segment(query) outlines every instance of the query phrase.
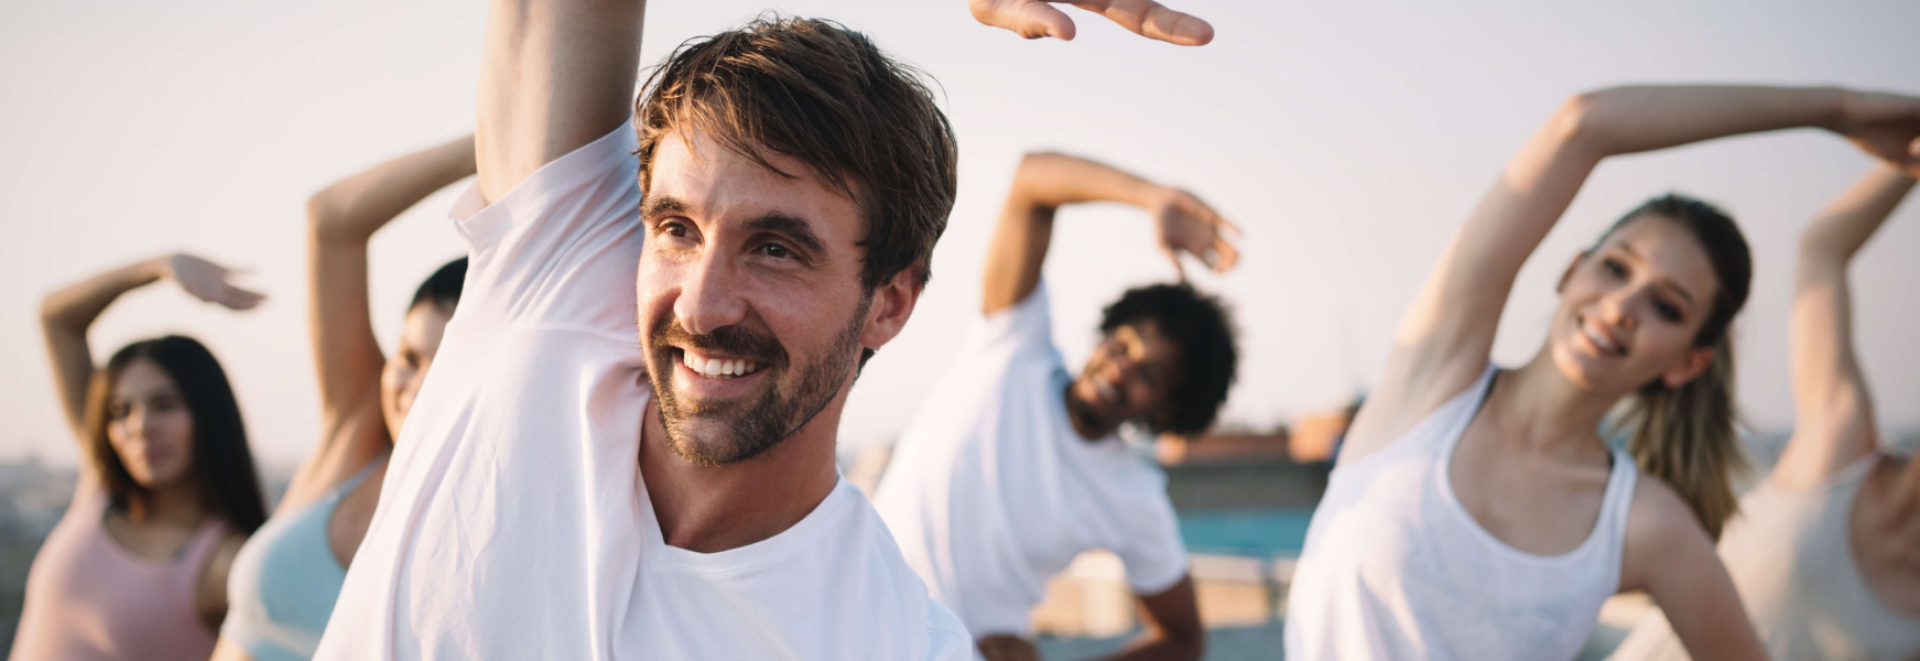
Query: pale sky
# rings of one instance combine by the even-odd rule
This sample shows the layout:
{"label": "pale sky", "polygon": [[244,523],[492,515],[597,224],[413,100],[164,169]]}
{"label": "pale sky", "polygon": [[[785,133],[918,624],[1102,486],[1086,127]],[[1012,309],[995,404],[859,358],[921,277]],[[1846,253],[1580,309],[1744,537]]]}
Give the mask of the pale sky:
{"label": "pale sky", "polygon": [[[1837,84],[1920,93],[1920,3],[1755,1],[1567,3],[1181,0],[1176,6],[1210,19],[1218,33],[1213,45],[1187,49],[1146,41],[1082,12],[1077,42],[1029,41],[973,23],[961,0],[657,2],[650,9],[642,58],[652,65],[683,39],[733,27],[764,9],[839,19],[932,74],[961,143],[961,195],[935,260],[936,277],[904,334],[881,352],[855,388],[840,438],[848,447],[891,437],[910,421],[975,315],[986,238],[1019,154],[1049,148],[1094,157],[1191,190],[1247,229],[1241,268],[1226,276],[1196,275],[1197,284],[1232,301],[1241,331],[1242,375],[1222,419],[1258,427],[1338,404],[1377,377],[1393,325],[1448,238],[1515,149],[1566,96],[1588,89],[1637,81]],[[173,331],[197,336],[220,356],[236,386],[262,464],[290,468],[317,440],[318,414],[305,311],[303,200],[327,183],[388,158],[471,130],[485,2],[475,0],[71,1],[0,3],[0,291],[0,461],[33,455],[68,464],[77,456],[58,409],[36,318],[39,298],[62,285],[140,258],[183,249],[241,268],[271,297],[258,310],[239,314],[196,302],[166,283],[125,296],[94,327],[97,359],[132,340]],[[1510,364],[1525,360],[1542,340],[1559,269],[1616,216],[1649,196],[1675,189],[1720,203],[1741,221],[1757,256],[1755,294],[1738,324],[1740,406],[1756,426],[1780,430],[1793,424],[1784,339],[1794,243],[1807,218],[1871,165],[1836,136],[1804,129],[1608,161],[1521,275],[1495,355]],[[1856,333],[1884,424],[1920,425],[1920,305],[1920,204],[1907,203],[1856,262]],[[1090,347],[1099,309],[1127,287],[1173,277],[1152,244],[1144,214],[1110,204],[1064,211],[1046,273],[1054,296],[1057,340],[1075,363]],[[412,288],[462,247],[444,220],[454,189],[426,201],[373,240],[375,333],[391,348]]]}

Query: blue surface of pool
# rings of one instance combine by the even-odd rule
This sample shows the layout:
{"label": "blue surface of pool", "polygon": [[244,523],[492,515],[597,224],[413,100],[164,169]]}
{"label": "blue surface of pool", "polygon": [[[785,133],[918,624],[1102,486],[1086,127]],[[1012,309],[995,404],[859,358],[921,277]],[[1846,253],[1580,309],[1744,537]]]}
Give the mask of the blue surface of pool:
{"label": "blue surface of pool", "polygon": [[1310,508],[1288,509],[1238,510],[1179,513],[1179,524],[1182,537],[1191,552],[1264,557],[1296,557],[1303,547],[1312,512]]}

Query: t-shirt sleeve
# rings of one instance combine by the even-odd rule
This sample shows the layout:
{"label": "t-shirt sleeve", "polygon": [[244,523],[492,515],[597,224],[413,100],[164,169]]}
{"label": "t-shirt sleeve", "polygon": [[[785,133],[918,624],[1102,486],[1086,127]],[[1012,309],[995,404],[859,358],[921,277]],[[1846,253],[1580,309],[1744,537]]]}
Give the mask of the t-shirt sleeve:
{"label": "t-shirt sleeve", "polygon": [[972,334],[971,343],[974,348],[1003,347],[1052,351],[1054,347],[1052,337],[1050,300],[1045,282],[1043,278],[1027,297],[1010,307],[985,315],[979,322]]}
{"label": "t-shirt sleeve", "polygon": [[1189,572],[1189,558],[1178,528],[1177,518],[1170,502],[1163,498],[1152,505],[1135,510],[1134,534],[1129,537],[1130,543],[1113,550],[1122,560],[1129,586],[1135,594],[1145,596],[1158,594],[1172,587]]}
{"label": "t-shirt sleeve", "polygon": [[476,184],[457,202],[451,214],[457,229],[469,246],[470,263],[456,320],[467,325],[486,324],[499,328],[532,325],[592,332],[635,341],[635,277],[642,239],[638,209],[641,196],[637,178],[636,137],[631,125],[624,125],[609,134],[547,164],[489,206],[485,203]]}

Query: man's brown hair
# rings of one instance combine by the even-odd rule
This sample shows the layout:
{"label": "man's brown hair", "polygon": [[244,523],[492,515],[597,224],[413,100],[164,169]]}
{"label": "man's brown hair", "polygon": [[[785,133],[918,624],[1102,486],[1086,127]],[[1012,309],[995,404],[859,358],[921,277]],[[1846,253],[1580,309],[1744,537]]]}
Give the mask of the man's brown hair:
{"label": "man's brown hair", "polygon": [[949,123],[919,79],[919,72],[888,57],[865,36],[832,21],[763,15],[740,29],[686,41],[649,78],[635,107],[639,136],[639,180],[644,192],[650,186],[651,162],[662,139],[677,129],[699,129],[729,149],[789,178],[800,175],[773,168],[762,149],[799,159],[830,185],[859,203],[869,229],[860,244],[866,251],[860,279],[869,292],[906,269],[917,269],[917,285],[929,279],[931,253],[945,226],[955,198],[957,147]]}

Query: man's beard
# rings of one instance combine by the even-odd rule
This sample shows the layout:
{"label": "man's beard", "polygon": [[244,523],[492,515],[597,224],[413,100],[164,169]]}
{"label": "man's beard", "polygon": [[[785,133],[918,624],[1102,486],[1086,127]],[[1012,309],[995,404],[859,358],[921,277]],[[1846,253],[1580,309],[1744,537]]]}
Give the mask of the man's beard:
{"label": "man's beard", "polygon": [[[650,330],[650,384],[669,447],[684,459],[702,466],[723,466],[746,461],[780,444],[807,424],[833,400],[858,357],[858,337],[871,302],[871,296],[864,297],[852,318],[821,355],[797,365],[774,338],[735,326],[722,327],[707,335],[693,335],[669,317]],[[714,352],[763,364],[763,393],[731,400],[698,403],[678,401],[671,386],[676,370],[675,347]],[[685,423],[696,416],[721,421],[731,430],[730,438],[693,438]],[[788,372],[797,369],[799,378],[794,392],[784,393],[781,387]]]}

